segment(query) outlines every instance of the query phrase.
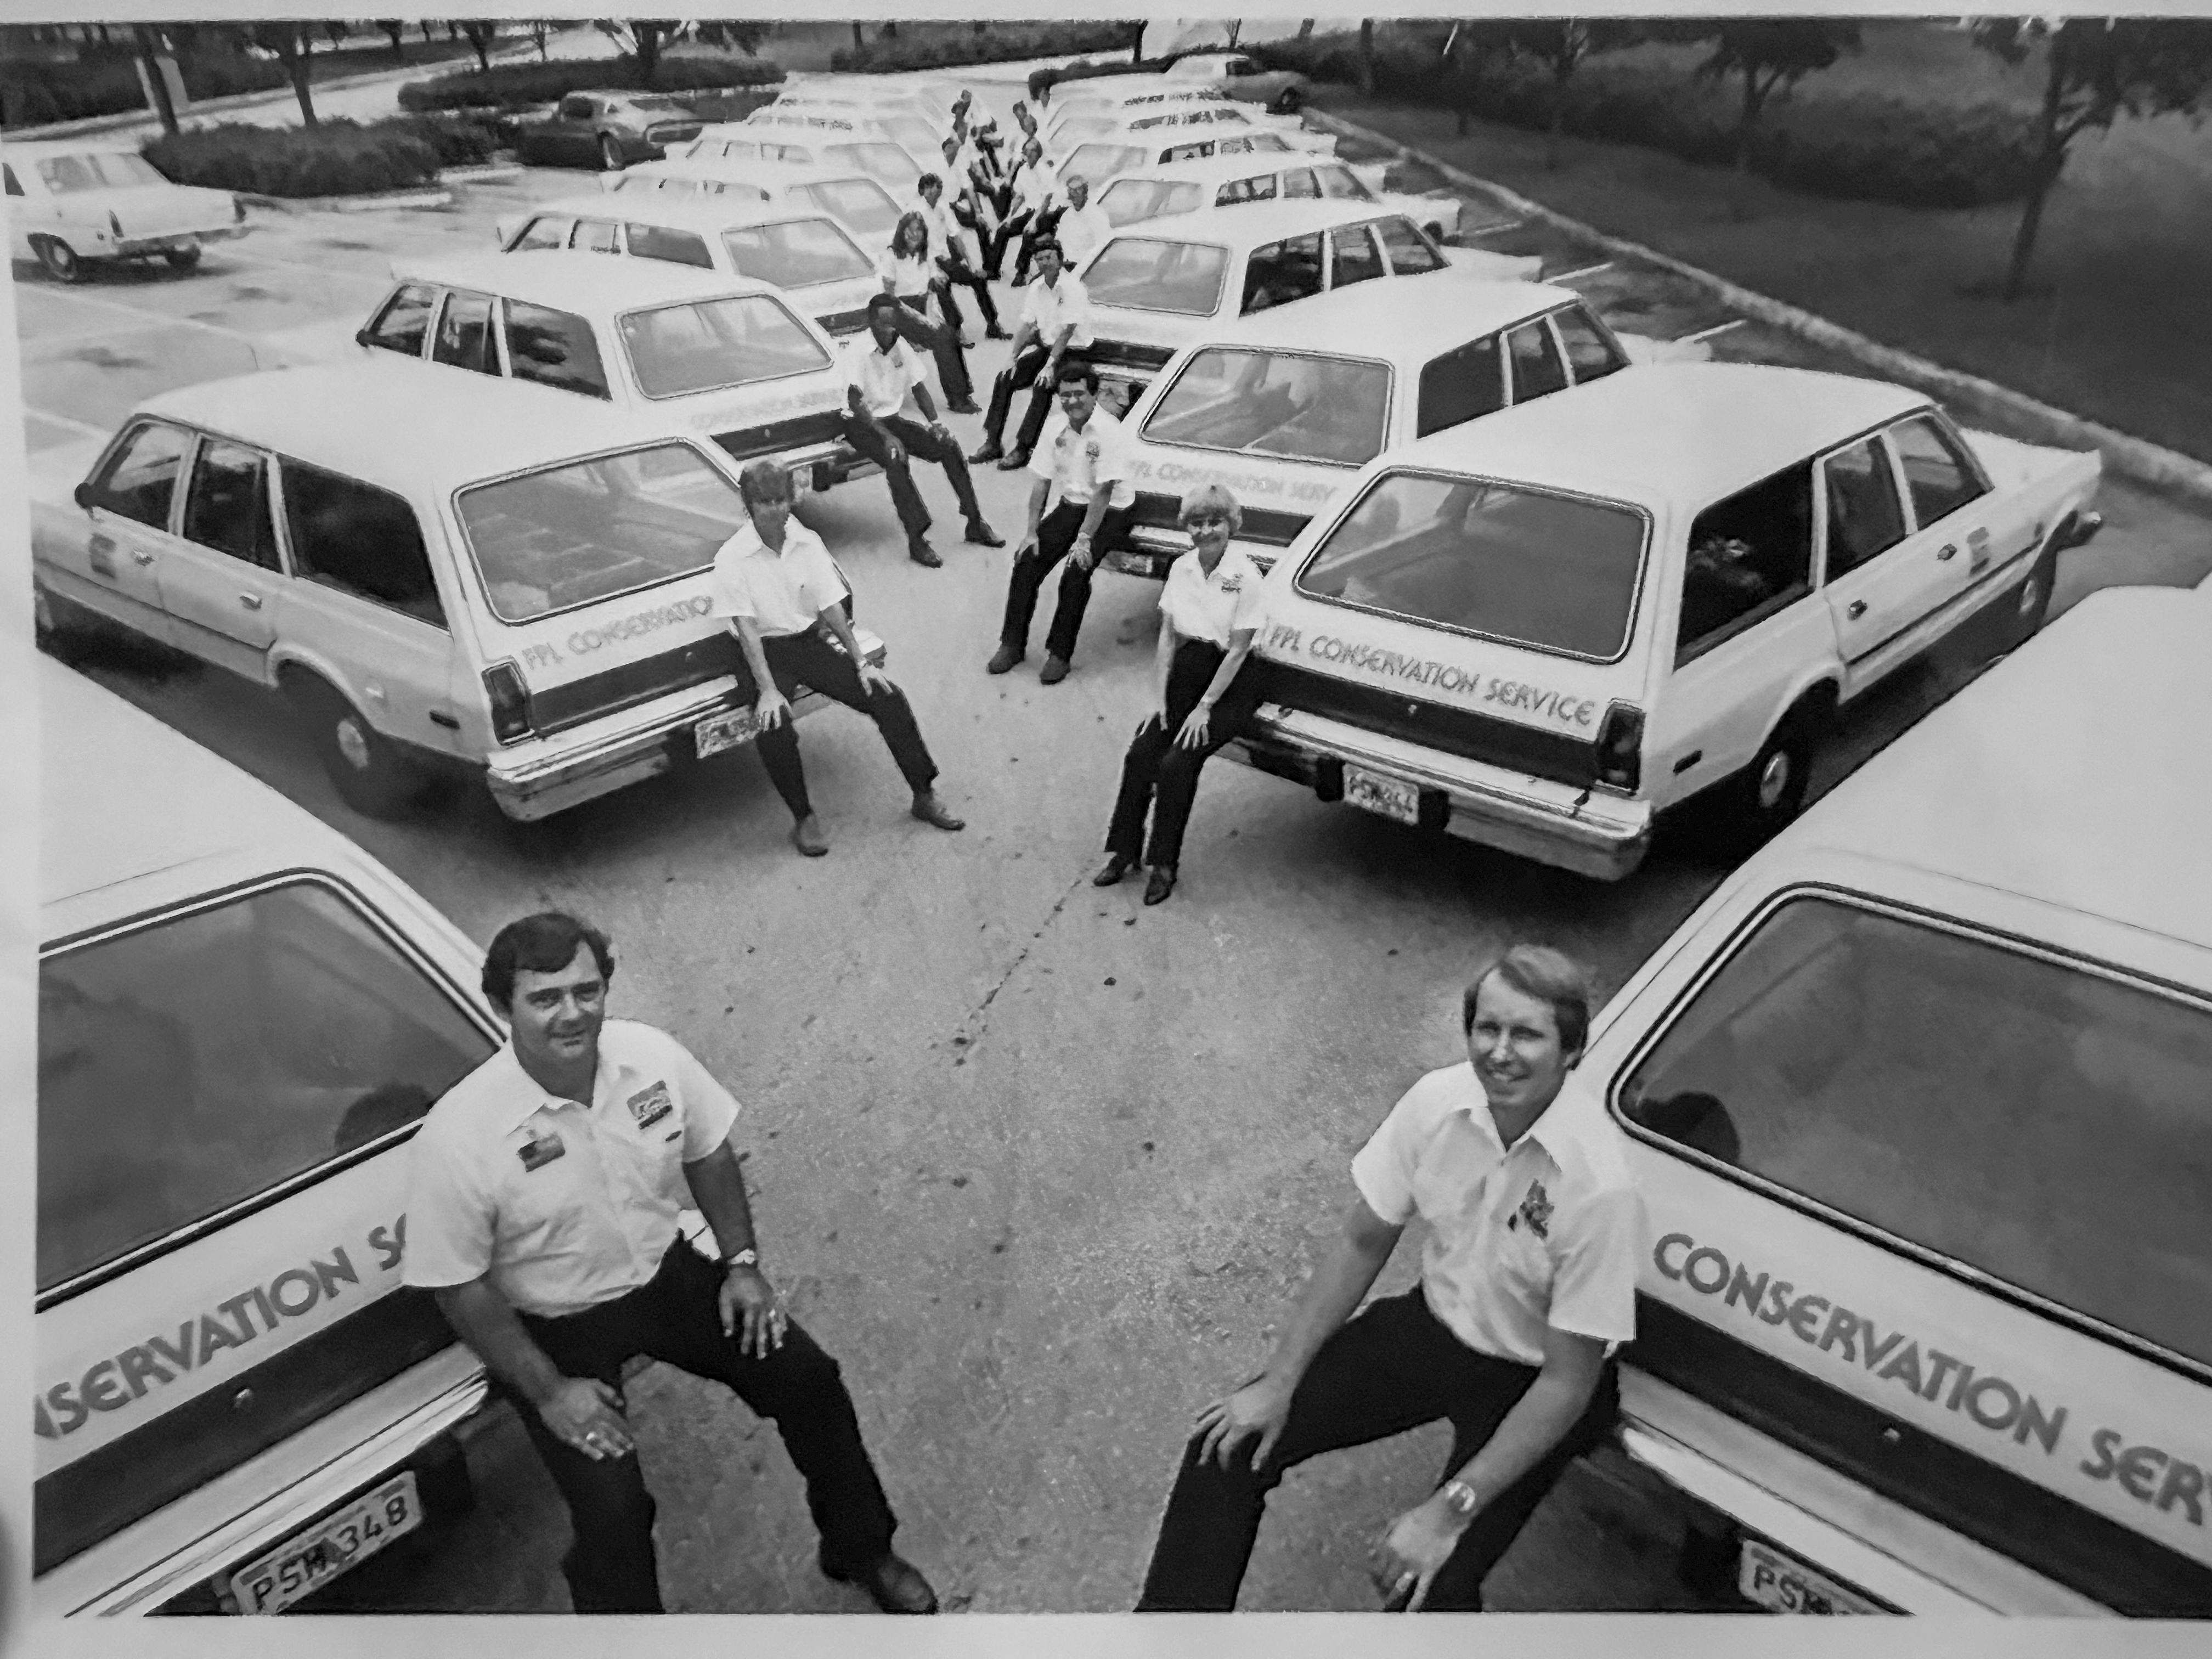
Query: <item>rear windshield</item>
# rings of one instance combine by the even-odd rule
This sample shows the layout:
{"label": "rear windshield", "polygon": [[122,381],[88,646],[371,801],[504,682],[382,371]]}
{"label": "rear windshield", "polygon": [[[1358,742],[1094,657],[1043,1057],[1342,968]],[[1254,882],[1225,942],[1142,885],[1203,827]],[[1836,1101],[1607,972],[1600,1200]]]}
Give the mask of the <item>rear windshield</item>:
{"label": "rear windshield", "polygon": [[1082,177],[1097,183],[1145,164],[1150,153],[1145,147],[1105,143],[1088,143],[1077,147],[1060,167],[1062,177]]}
{"label": "rear windshield", "polygon": [[873,264],[843,230],[827,218],[811,218],[734,228],[724,233],[723,241],[738,274],[781,288],[792,289],[873,274]]}
{"label": "rear windshield", "polygon": [[894,143],[851,143],[825,145],[821,152],[825,161],[857,167],[880,179],[890,179],[910,190],[921,177],[921,168],[904,149]]}
{"label": "rear windshield", "polygon": [[[294,881],[52,955],[40,964],[37,1284],[42,1291],[206,1219],[419,1119],[449,1086],[489,1056],[495,1045],[447,989],[387,936],[349,896],[319,883]],[[375,1265],[356,1255],[344,1265],[356,1273]]]}
{"label": "rear windshield", "polygon": [[1822,896],[1801,896],[1775,908],[1682,1010],[1621,1087],[1618,1104],[1631,1120],[1894,1236],[2204,1364],[2212,1364],[2212,1229],[2204,1224],[2212,1134],[2205,1080],[2212,1075],[2212,1007],[2075,961],[2036,955],[1992,938]]}
{"label": "rear windshield", "polygon": [[461,492],[459,516],[495,616],[509,623],[522,623],[655,585],[708,567],[719,549],[747,520],[736,486],[688,445],[672,442],[639,451],[560,465]]}
{"label": "rear windshield", "polygon": [[1099,204],[1111,224],[1117,227],[1146,218],[1193,210],[1201,204],[1202,187],[1192,183],[1127,178],[1115,180],[1099,197]]}
{"label": "rear windshield", "polygon": [[1142,310],[1210,316],[1219,306],[1227,251],[1216,246],[1145,238],[1121,237],[1110,241],[1084,272],[1084,284],[1093,303]]}
{"label": "rear windshield", "polygon": [[868,179],[829,180],[806,187],[816,206],[872,238],[880,232],[886,239],[900,216],[898,207],[880,185]]}
{"label": "rear windshield", "polygon": [[1297,580],[1301,592],[1548,652],[1605,661],[1625,651],[1645,538],[1645,519],[1628,507],[1546,494],[1486,480],[1397,471],[1378,478],[1316,550]]}
{"label": "rear windshield", "polygon": [[619,319],[619,333],[641,388],[647,398],[662,398],[732,387],[828,367],[830,357],[782,304],[769,295],[756,295],[665,307],[629,313]]}
{"label": "rear windshield", "polygon": [[129,188],[170,182],[140,155],[114,152],[89,152],[37,159],[33,165],[51,191],[59,194],[110,188]]}
{"label": "rear windshield", "polygon": [[908,149],[917,154],[932,155],[939,151],[941,137],[929,122],[914,115],[888,114],[879,118],[883,129]]}
{"label": "rear windshield", "polygon": [[1196,352],[1160,400],[1141,431],[1146,439],[1203,448],[1351,465],[1364,464],[1383,447],[1390,372],[1384,364],[1286,352],[1218,348]]}

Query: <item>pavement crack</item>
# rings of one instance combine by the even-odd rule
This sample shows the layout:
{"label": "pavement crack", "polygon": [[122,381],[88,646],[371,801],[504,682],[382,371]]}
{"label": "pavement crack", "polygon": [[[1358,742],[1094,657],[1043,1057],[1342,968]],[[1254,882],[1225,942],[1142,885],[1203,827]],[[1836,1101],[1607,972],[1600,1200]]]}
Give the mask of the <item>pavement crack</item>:
{"label": "pavement crack", "polygon": [[988,1031],[989,1012],[996,998],[1019,970],[1050,927],[1088,878],[1079,872],[1054,903],[1025,944],[1010,961],[1000,976],[963,1019],[952,1041],[960,1054],[955,1063],[959,1064],[977,1049]]}

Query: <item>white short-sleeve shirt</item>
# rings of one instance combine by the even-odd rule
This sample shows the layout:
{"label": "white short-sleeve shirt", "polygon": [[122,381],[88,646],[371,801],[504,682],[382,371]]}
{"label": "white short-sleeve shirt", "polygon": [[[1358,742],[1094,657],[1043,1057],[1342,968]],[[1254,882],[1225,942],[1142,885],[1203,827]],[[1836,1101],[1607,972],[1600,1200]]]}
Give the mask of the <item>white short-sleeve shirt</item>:
{"label": "white short-sleeve shirt", "polygon": [[822,611],[842,601],[850,592],[819,537],[793,518],[787,520],[782,551],[768,550],[750,522],[726,542],[717,554],[713,574],[714,614],[723,618],[750,617],[763,637],[797,635],[814,628]]}
{"label": "white short-sleeve shirt", "polygon": [[1061,328],[1072,321],[1075,325],[1067,343],[1070,349],[1085,349],[1093,342],[1090,328],[1091,306],[1086,289],[1071,272],[1064,269],[1054,283],[1049,285],[1041,279],[1031,282],[1025,289],[1024,321],[1034,327],[1040,343],[1048,349],[1055,342]]}
{"label": "white short-sleeve shirt", "polygon": [[1427,1073],[1404,1095],[1352,1164],[1354,1181],[1368,1206],[1383,1221],[1401,1225],[1417,1213],[1431,1225],[1422,1263],[1422,1287],[1430,1309],[1460,1340],[1479,1352],[1540,1366],[1546,1327],[1617,1345],[1634,1336],[1634,1290],[1644,1244],[1642,1204],[1629,1170],[1625,1137],[1606,1115],[1601,1103],[1571,1075],[1559,1097],[1510,1149],[1502,1144],[1473,1065],[1463,1062]]}
{"label": "white short-sleeve shirt", "polygon": [[1072,428],[1056,400],[1043,424],[1027,469],[1032,476],[1051,482],[1057,501],[1087,506],[1102,486],[1109,489],[1108,507],[1127,507],[1134,501],[1133,442],[1118,419],[1095,406],[1080,433]]}
{"label": "white short-sleeve shirt", "polygon": [[896,255],[888,246],[878,252],[875,267],[878,279],[890,283],[890,291],[897,296],[918,299],[927,294],[934,270],[928,257]]}
{"label": "white short-sleeve shirt", "polygon": [[847,386],[860,388],[866,410],[879,419],[900,412],[911,389],[925,381],[927,370],[922,362],[904,340],[895,338],[889,352],[878,349],[872,331],[853,336],[840,347]]}
{"label": "white short-sleeve shirt", "polygon": [[683,1165],[705,1158],[726,1142],[740,1108],[690,1053],[663,1031],[633,1022],[608,1020],[600,1031],[598,1068],[589,1103],[555,1097],[527,1074],[509,1044],[454,1085],[432,1109],[411,1144],[403,1279],[408,1285],[436,1289],[487,1279],[513,1307],[540,1316],[562,1316],[615,1298],[650,1281],[679,1231],[678,1214],[690,1201]]}
{"label": "white short-sleeve shirt", "polygon": [[1208,641],[1226,650],[1235,632],[1258,629],[1262,619],[1260,591],[1262,574],[1243,552],[1232,546],[1225,549],[1210,576],[1204,569],[1195,550],[1183,552],[1170,564],[1158,606],[1181,637]]}
{"label": "white short-sleeve shirt", "polygon": [[1113,235],[1114,228],[1111,221],[1100,206],[1094,193],[1083,209],[1067,208],[1058,221],[1054,233],[1062,247],[1065,258],[1070,267],[1078,266]]}

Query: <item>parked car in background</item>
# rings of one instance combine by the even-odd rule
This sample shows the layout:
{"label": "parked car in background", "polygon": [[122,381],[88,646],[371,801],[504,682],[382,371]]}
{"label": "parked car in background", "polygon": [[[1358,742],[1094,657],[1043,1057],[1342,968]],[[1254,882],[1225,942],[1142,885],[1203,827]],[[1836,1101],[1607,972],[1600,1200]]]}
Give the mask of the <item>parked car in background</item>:
{"label": "parked car in background", "polygon": [[1620,878],[1643,861],[1657,815],[1710,789],[1723,836],[1748,849],[1796,817],[1823,736],[1864,694],[1927,648],[1971,626],[1977,650],[2007,650],[2041,624],[2059,553],[2094,535],[2100,458],[1960,430],[1921,393],[1868,380],[1760,364],[1657,363],[1538,399],[1384,453],[1328,514],[1314,520],[1267,578],[1267,627],[1255,649],[1266,695],[1243,754],[1254,764],[1402,823],[1448,832],[1601,879]]}
{"label": "parked car in background", "polygon": [[517,142],[518,157],[526,164],[592,167],[615,172],[633,161],[659,159],[670,146],[696,138],[703,124],[684,104],[659,94],[611,91],[572,93],[562,97],[549,116],[521,124]]}
{"label": "parked car in background", "polygon": [[1131,478],[1137,492],[1126,545],[1105,555],[1107,568],[1158,578],[1191,542],[1176,520],[1181,494],[1199,483],[1221,483],[1235,492],[1243,512],[1236,543],[1264,572],[1316,516],[1341,500],[1366,463],[1389,448],[1685,349],[1613,332],[1573,291],[1531,283],[1457,284],[1449,306],[1408,306],[1394,284],[1364,283],[1218,325],[1176,355],[1124,419],[1134,439]]}
{"label": "parked car in background", "polygon": [[435,1098],[499,1048],[503,1034],[478,989],[479,950],[380,862],[269,787],[58,662],[39,660],[33,769],[40,782],[37,1141],[31,1606],[40,1615],[279,1612],[419,1527],[468,1509],[471,1480],[454,1433],[486,1401],[483,1366],[452,1334],[429,1294],[399,1284],[408,1140]]}
{"label": "parked car in background", "polygon": [[[1440,242],[1460,233],[1465,203],[1446,191],[1421,196],[1379,191],[1347,162],[1306,155],[1255,155],[1249,152],[1189,160],[1123,173],[1107,184],[1097,198],[1100,207],[1115,226],[1215,206],[1274,200],[1323,199],[1367,202],[1411,218]],[[1080,175],[1071,167],[1061,171],[1063,178]]]}
{"label": "parked car in background", "polygon": [[823,116],[849,120],[874,128],[894,141],[917,160],[937,157],[942,140],[949,132],[949,104],[933,107],[923,99],[885,86],[841,88],[811,81],[782,93],[762,112],[781,116]]}
{"label": "parked car in background", "polygon": [[919,152],[908,148],[881,124],[856,116],[771,105],[755,111],[737,126],[740,134],[781,144],[783,152],[772,159],[863,171],[881,179],[900,194],[911,196],[921,173],[941,167],[941,155],[934,145]]}
{"label": "parked car in background", "polygon": [[866,173],[769,161],[724,161],[683,155],[666,161],[641,164],[609,179],[610,192],[634,196],[662,191],[678,200],[685,196],[734,197],[738,200],[781,204],[799,210],[817,210],[840,222],[865,248],[887,246],[897,220],[907,207],[878,179]]}
{"label": "parked car in background", "polygon": [[746,521],[732,459],[708,441],[589,400],[472,374],[449,374],[429,396],[429,370],[364,362],[279,370],[192,385],[143,403],[72,484],[71,450],[45,451],[33,482],[33,580],[45,629],[118,624],[270,689],[307,733],[340,797],[369,816],[403,812],[430,775],[449,770],[483,780],[499,807],[515,819],[536,819],[749,742],[755,732],[734,639],[713,611],[710,574],[718,548]]}
{"label": "parked car in background", "polygon": [[2212,696],[2212,608],[2185,590],[2132,586],[2098,591],[1879,753],[1711,895],[1600,1012],[1578,1071],[1626,1131],[1647,1215],[1637,1338],[1622,1364],[1623,1443],[1678,1501],[1692,1582],[1778,1610],[2192,1618],[2212,1613],[2212,1540],[2204,1505],[2212,1463],[2212,1236],[2201,1223],[2212,1163],[2212,898],[2195,829],[2212,810],[2212,747],[2202,740]]}
{"label": "parked car in background", "polygon": [[1218,100],[1208,100],[1143,113],[1121,112],[1072,115],[1060,121],[1045,140],[1045,153],[1058,166],[1084,144],[1116,142],[1144,145],[1212,139],[1218,145],[1224,137],[1252,137],[1264,133],[1280,139],[1286,149],[1333,155],[1338,141],[1334,134],[1310,131],[1297,125],[1275,123],[1243,107]]}
{"label": "parked car in background", "polygon": [[788,291],[832,337],[840,338],[865,330],[868,300],[882,288],[872,258],[834,217],[769,203],[745,202],[732,195],[679,200],[659,192],[635,202],[617,194],[562,198],[500,222],[501,246],[509,252],[560,248],[661,261],[757,280]]}
{"label": "parked car in background", "polygon": [[1266,157],[1304,154],[1280,135],[1271,131],[1177,138],[1163,143],[1157,134],[1117,131],[1103,141],[1078,143],[1056,163],[1062,176],[1080,175],[1097,185],[1128,172],[1171,165],[1211,156],[1253,154]]}
{"label": "parked car in background", "polygon": [[1311,93],[1307,77],[1297,70],[1267,69],[1249,55],[1235,51],[1197,51],[1177,59],[1165,72],[1171,80],[1193,82],[1214,88],[1228,98],[1259,104],[1278,113],[1295,113],[1304,106]]}
{"label": "parked car in background", "polygon": [[161,258],[174,268],[187,270],[198,264],[204,243],[241,236],[247,228],[244,201],[227,191],[173,184],[131,147],[94,141],[9,142],[0,151],[0,184],[4,185],[12,258],[35,259],[51,277],[65,283],[81,283],[96,263]]}

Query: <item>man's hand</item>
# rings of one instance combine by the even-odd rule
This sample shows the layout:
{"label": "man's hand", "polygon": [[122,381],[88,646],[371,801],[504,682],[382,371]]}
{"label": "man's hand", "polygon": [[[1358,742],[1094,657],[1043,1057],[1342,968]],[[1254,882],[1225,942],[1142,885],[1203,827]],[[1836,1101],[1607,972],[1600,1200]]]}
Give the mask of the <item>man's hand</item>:
{"label": "man's hand", "polygon": [[1058,370],[1061,360],[1060,349],[1048,349],[1047,359],[1040,372],[1040,377],[1049,386],[1056,386]]}
{"label": "man's hand", "polygon": [[630,1455],[635,1448],[621,1412],[622,1399],[616,1389],[596,1378],[564,1378],[551,1394],[536,1406],[542,1420],[556,1438],[596,1461]]}
{"label": "man's hand", "polygon": [[1036,532],[1033,530],[1027,533],[1016,549],[1012,556],[1017,561],[1034,556],[1037,549],[1038,537]]}
{"label": "man's hand", "polygon": [[906,459],[905,447],[896,438],[886,432],[884,439],[887,454],[888,465],[894,467],[903,464]]}
{"label": "man's hand", "polygon": [[1088,571],[1093,568],[1097,556],[1091,535],[1080,532],[1074,539],[1071,546],[1070,558],[1079,568]]}
{"label": "man's hand", "polygon": [[1257,1468],[1272,1451],[1285,1425],[1293,1389],[1261,1373],[1228,1395],[1210,1403],[1197,1413],[1196,1426],[1201,1433],[1200,1461],[1212,1457],[1224,1469],[1230,1468],[1230,1456],[1236,1448],[1255,1434],[1259,1437],[1250,1459],[1251,1467]]}
{"label": "man's hand", "polygon": [[1206,746],[1209,737],[1209,707],[1202,702],[1195,706],[1182,726],[1176,739],[1176,746],[1192,750],[1200,750]]}
{"label": "man's hand", "polygon": [[864,690],[877,690],[888,694],[896,688],[882,667],[862,659],[856,669],[857,678]]}
{"label": "man's hand", "polygon": [[763,730],[772,729],[781,725],[790,717],[789,702],[772,684],[762,690],[756,702],[754,710],[757,726]]}
{"label": "man's hand", "polygon": [[1468,1523],[1439,1494],[1398,1517],[1375,1548],[1371,1574],[1389,1610],[1419,1611],[1425,1605],[1435,1577],[1450,1559]]}
{"label": "man's hand", "polygon": [[741,1354],[765,1358],[772,1349],[781,1346],[787,1324],[782,1300],[757,1267],[736,1267],[727,1269],[718,1296],[721,1326],[726,1336],[737,1335]]}
{"label": "man's hand", "polygon": [[939,439],[949,439],[950,433],[942,418],[932,418],[928,424],[928,429]]}

